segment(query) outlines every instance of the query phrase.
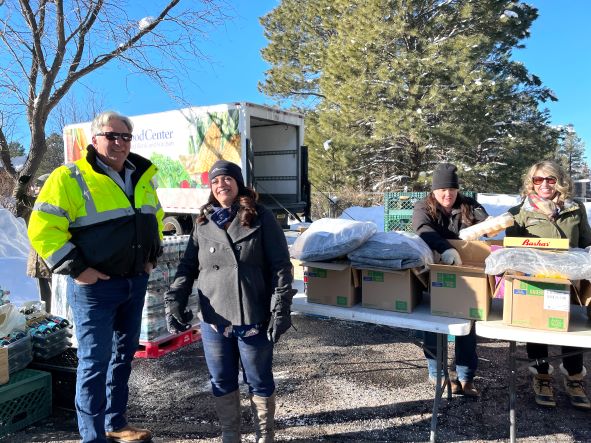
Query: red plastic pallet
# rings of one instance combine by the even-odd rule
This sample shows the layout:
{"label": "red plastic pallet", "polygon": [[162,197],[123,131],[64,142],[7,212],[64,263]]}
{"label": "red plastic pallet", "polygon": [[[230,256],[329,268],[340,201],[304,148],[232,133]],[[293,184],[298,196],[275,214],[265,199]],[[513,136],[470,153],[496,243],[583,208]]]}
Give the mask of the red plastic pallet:
{"label": "red plastic pallet", "polygon": [[195,327],[184,332],[175,335],[169,334],[159,337],[155,340],[151,341],[140,341],[139,347],[135,354],[135,358],[159,358],[182,347],[197,341],[201,339],[200,331],[198,327]]}

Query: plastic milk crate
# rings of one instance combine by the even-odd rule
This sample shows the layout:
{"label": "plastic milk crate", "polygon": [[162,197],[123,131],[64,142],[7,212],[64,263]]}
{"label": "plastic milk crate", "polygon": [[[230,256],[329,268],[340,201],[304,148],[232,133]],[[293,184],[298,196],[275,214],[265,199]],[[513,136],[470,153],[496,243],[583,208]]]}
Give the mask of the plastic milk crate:
{"label": "plastic milk crate", "polygon": [[24,428],[50,415],[52,407],[51,375],[45,372],[27,369],[10,374],[10,383],[0,386],[0,438]]}
{"label": "plastic milk crate", "polygon": [[[384,194],[384,232],[395,231],[403,231],[412,232],[412,215],[415,203],[427,197],[428,192],[389,192]],[[476,199],[477,193],[470,191],[461,191],[463,195]]]}
{"label": "plastic milk crate", "polygon": [[75,348],[68,348],[62,353],[47,360],[34,360],[29,367],[35,369],[51,373],[52,385],[52,398],[53,406],[68,410],[75,410],[76,373],[78,364],[77,351]]}

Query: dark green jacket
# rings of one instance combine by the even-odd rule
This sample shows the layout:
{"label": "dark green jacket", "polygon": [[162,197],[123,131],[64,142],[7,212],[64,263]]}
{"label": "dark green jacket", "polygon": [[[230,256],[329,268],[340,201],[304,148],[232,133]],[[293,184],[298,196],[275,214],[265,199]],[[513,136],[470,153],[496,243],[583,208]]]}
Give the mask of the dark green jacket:
{"label": "dark green jacket", "polygon": [[555,221],[552,221],[542,213],[532,211],[525,199],[521,204],[510,209],[509,212],[514,215],[515,224],[506,230],[506,236],[511,237],[559,238],[569,238],[569,247],[574,248],[578,247],[583,248],[591,245],[591,228],[589,225],[585,206],[580,202],[569,200],[565,202],[566,208],[560,213]]}

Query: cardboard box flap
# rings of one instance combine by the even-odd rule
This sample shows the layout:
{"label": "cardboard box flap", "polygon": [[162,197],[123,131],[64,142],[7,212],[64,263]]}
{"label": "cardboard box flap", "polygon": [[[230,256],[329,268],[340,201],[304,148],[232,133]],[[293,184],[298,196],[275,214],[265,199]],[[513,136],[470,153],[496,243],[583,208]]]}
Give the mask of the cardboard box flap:
{"label": "cardboard box flap", "polygon": [[573,283],[569,280],[565,279],[541,277],[518,275],[508,272],[503,275],[507,279],[516,279],[524,281],[528,281],[546,283],[561,284],[570,285]]}
{"label": "cardboard box flap", "polygon": [[458,272],[467,273],[484,274],[484,266],[480,265],[468,264],[467,265],[463,264],[461,266],[453,265],[438,264],[430,265],[431,269],[435,271],[442,272],[451,272],[453,273]]}
{"label": "cardboard box flap", "polygon": [[302,262],[301,264],[302,266],[318,268],[331,270],[338,271],[342,271],[350,267],[350,262]]}
{"label": "cardboard box flap", "polygon": [[449,240],[449,243],[457,250],[460,255],[463,265],[468,264],[476,265],[479,264],[483,266],[486,258],[490,255],[491,249],[491,245],[501,243],[497,241],[475,241],[453,240]]}

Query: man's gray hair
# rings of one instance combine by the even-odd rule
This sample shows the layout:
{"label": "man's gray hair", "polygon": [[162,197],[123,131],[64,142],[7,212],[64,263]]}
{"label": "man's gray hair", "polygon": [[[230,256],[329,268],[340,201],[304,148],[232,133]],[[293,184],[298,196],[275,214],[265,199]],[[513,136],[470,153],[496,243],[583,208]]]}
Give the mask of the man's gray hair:
{"label": "man's gray hair", "polygon": [[129,118],[118,113],[114,111],[104,111],[96,116],[93,120],[91,124],[91,135],[95,135],[100,132],[102,132],[102,127],[106,125],[113,120],[118,120],[124,123],[128,127],[129,132],[133,132],[133,124]]}

